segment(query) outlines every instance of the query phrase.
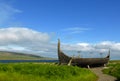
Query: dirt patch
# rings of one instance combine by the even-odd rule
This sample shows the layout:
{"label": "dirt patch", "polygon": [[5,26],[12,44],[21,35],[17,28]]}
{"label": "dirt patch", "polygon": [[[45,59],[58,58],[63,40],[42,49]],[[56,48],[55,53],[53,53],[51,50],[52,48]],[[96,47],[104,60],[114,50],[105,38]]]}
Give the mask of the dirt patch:
{"label": "dirt patch", "polygon": [[102,69],[104,69],[104,67],[99,67],[95,68],[90,68],[90,70],[96,74],[99,78],[98,81],[115,81],[118,80],[114,77],[106,74],[103,74]]}

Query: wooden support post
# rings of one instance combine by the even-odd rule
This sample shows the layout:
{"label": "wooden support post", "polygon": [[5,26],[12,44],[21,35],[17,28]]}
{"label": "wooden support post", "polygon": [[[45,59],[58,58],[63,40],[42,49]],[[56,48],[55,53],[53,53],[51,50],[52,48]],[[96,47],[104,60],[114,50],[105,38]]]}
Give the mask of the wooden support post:
{"label": "wooden support post", "polygon": [[106,67],[106,64],[104,64],[104,67]]}
{"label": "wooden support post", "polygon": [[90,67],[91,66],[87,65],[88,69],[90,69]]}
{"label": "wooden support post", "polygon": [[70,66],[72,61],[72,58],[71,58],[68,64],[68,66]]}

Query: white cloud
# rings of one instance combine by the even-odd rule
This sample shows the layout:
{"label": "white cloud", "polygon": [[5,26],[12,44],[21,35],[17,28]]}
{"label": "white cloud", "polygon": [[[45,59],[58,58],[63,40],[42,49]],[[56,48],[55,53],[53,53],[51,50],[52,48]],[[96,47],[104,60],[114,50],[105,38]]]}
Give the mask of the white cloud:
{"label": "white cloud", "polygon": [[14,28],[12,27],[8,28],[0,28],[0,44],[13,44],[18,43],[16,44],[21,43],[34,43],[41,42],[45,42],[49,41],[50,38],[48,34],[46,33],[38,32],[31,29],[25,28],[21,28],[17,27],[19,28],[15,27]]}
{"label": "white cloud", "polygon": [[93,50],[93,48],[90,44],[86,43],[79,43],[70,45],[68,44],[69,45],[64,45],[63,48],[64,50],[68,50],[79,51],[89,51]]}
{"label": "white cloud", "polygon": [[91,30],[88,28],[76,27],[72,27],[70,28],[62,29],[64,30],[62,31],[69,32],[72,34],[76,34],[86,31]]}
{"label": "white cloud", "polygon": [[14,14],[22,12],[18,9],[16,9],[11,6],[11,5],[4,3],[1,2],[0,5],[0,24],[2,24],[13,18]]}
{"label": "white cloud", "polygon": [[103,49],[101,48],[105,49],[109,49],[116,50],[120,51],[120,43],[118,42],[108,41],[104,41],[102,42],[101,42],[97,44],[96,43],[96,48],[97,48],[101,49],[99,48]]}

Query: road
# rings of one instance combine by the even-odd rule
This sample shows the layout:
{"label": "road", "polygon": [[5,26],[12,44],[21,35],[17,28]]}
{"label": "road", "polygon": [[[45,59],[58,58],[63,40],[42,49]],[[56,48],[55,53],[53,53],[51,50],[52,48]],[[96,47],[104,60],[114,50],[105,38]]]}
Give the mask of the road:
{"label": "road", "polygon": [[114,77],[106,74],[103,74],[102,69],[104,69],[104,67],[99,67],[95,68],[90,68],[90,70],[96,74],[99,78],[98,81],[115,81],[118,80]]}

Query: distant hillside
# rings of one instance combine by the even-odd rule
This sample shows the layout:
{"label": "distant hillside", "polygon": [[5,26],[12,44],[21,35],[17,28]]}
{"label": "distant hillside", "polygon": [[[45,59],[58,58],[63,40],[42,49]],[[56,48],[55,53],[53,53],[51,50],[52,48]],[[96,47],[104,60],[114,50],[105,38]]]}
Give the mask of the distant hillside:
{"label": "distant hillside", "polygon": [[27,54],[23,53],[12,52],[0,51],[0,60],[40,60],[38,59],[43,60],[48,59],[50,58],[47,58],[35,55],[31,54]]}

